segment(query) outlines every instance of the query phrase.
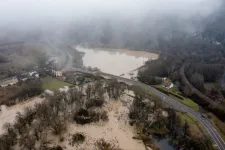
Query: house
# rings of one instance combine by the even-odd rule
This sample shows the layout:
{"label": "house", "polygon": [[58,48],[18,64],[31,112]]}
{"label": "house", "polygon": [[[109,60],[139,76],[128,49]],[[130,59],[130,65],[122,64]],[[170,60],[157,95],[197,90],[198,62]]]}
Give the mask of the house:
{"label": "house", "polygon": [[17,77],[10,77],[12,78],[8,78],[0,82],[0,86],[3,87],[4,87],[16,84],[17,82],[18,84],[18,80]]}
{"label": "house", "polygon": [[48,89],[44,91],[45,94],[49,96],[54,96],[54,92],[50,90],[49,91]]}
{"label": "house", "polygon": [[27,81],[25,80],[29,79],[29,75],[30,77],[29,73],[23,73],[25,74],[21,74],[17,76],[18,80],[23,81]]}
{"label": "house", "polygon": [[215,42],[216,45],[221,45],[221,43],[219,42]]}
{"label": "house", "polygon": [[38,73],[36,71],[33,71],[28,73],[30,75],[28,76],[33,76],[33,75]]}
{"label": "house", "polygon": [[63,76],[62,75],[62,71],[52,70],[52,74],[53,72],[54,76],[59,77]]}
{"label": "house", "polygon": [[33,75],[35,78],[39,78],[39,74],[37,73]]}
{"label": "house", "polygon": [[169,82],[168,81],[165,85],[166,88],[169,89],[173,87],[173,83]]}

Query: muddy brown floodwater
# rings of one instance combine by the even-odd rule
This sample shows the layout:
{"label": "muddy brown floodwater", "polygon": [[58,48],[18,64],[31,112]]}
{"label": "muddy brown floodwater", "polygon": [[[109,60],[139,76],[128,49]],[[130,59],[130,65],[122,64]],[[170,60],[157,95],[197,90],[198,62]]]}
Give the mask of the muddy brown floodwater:
{"label": "muddy brown floodwater", "polygon": [[21,112],[22,113],[25,108],[28,107],[32,107],[36,104],[34,103],[40,103],[45,99],[38,97],[34,97],[26,101],[22,102],[10,107],[4,106],[6,105],[1,105],[0,108],[1,106],[0,117],[0,135],[4,133],[3,127],[5,123],[14,123],[16,115],[17,115],[17,112]]}
{"label": "muddy brown floodwater", "polygon": [[76,49],[81,52],[84,52],[83,62],[84,66],[89,67],[89,66],[94,68],[95,67],[99,68],[101,71],[107,73],[119,76],[122,75],[129,78],[129,73],[132,72],[135,77],[136,73],[132,71],[144,65],[145,62],[149,60],[154,60],[158,58],[158,54],[145,52],[146,51],[137,51],[122,49],[92,49],[80,47],[77,46]]}

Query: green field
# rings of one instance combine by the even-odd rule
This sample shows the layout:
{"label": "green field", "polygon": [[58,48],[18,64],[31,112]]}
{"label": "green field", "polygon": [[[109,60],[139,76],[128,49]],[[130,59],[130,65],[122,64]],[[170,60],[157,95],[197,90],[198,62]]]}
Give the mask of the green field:
{"label": "green field", "polygon": [[184,125],[185,124],[185,120],[186,121],[191,124],[196,124],[198,121],[192,116],[185,112],[181,112],[177,111],[176,114],[180,117],[181,121],[181,124]]}
{"label": "green field", "polygon": [[196,103],[192,100],[187,98],[181,99],[172,95],[169,95],[169,97],[170,97],[175,100],[176,100],[189,107],[189,108],[193,108],[191,109],[198,111],[199,109],[198,104]]}
{"label": "green field", "polygon": [[63,88],[65,86],[70,86],[71,84],[64,82],[52,77],[48,76],[48,77],[41,78],[42,84],[42,88],[45,89],[51,90],[54,91],[58,90],[59,88]]}
{"label": "green field", "polygon": [[205,129],[199,121],[197,120],[192,116],[187,113],[183,112],[176,112],[177,116],[181,117],[180,118],[181,124],[184,125],[187,120],[187,124],[188,123],[190,127],[190,131],[193,136],[198,136],[203,135],[208,133],[205,130]]}
{"label": "green field", "polygon": [[199,109],[198,104],[196,103],[192,100],[188,98],[182,96],[180,92],[178,90],[177,91],[175,87],[171,89],[169,89],[165,88],[160,85],[161,86],[154,86],[154,87],[167,95],[173,99],[180,102],[185,105],[194,110],[198,111]]}
{"label": "green field", "polygon": [[210,121],[215,128],[221,136],[223,139],[224,141],[225,139],[225,122],[222,121],[213,114],[211,113],[209,113],[205,115]]}

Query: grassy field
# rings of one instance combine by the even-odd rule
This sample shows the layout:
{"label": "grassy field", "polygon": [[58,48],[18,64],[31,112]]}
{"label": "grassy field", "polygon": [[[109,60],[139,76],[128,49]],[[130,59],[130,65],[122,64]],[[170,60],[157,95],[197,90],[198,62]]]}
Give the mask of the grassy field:
{"label": "grassy field", "polygon": [[191,109],[198,111],[199,109],[198,104],[196,103],[192,100],[187,98],[181,99],[172,95],[169,95],[169,97],[170,97],[175,100],[176,100],[189,107],[189,108],[193,108]]}
{"label": "grassy field", "polygon": [[207,90],[212,90],[213,88],[216,89],[220,89],[221,87],[220,83],[216,82],[206,82],[208,83],[204,83],[204,88]]}
{"label": "grassy field", "polygon": [[42,83],[42,88],[44,89],[48,89],[53,91],[58,90],[58,89],[63,87],[66,86],[70,86],[71,84],[64,82],[61,81],[55,78],[48,76],[49,77],[45,77],[41,79]]}
{"label": "grassy field", "polygon": [[158,86],[153,86],[162,92],[166,94],[173,99],[180,102],[185,105],[194,110],[198,111],[199,109],[198,104],[196,103],[192,100],[188,98],[182,96],[180,92],[174,87],[170,89],[165,88],[160,85]]}
{"label": "grassy field", "polygon": [[214,127],[218,132],[219,134],[220,132],[220,134],[224,141],[225,139],[225,122],[224,122],[217,118],[214,114],[210,113],[209,113],[205,115],[208,119],[209,118],[210,121]]}
{"label": "grassy field", "polygon": [[176,112],[177,116],[179,116],[181,120],[181,124],[184,125],[186,120],[187,122],[188,123],[190,128],[189,129],[191,136],[193,136],[195,138],[201,138],[202,135],[203,137],[205,133],[207,133],[202,125],[193,117],[187,113],[183,112]]}

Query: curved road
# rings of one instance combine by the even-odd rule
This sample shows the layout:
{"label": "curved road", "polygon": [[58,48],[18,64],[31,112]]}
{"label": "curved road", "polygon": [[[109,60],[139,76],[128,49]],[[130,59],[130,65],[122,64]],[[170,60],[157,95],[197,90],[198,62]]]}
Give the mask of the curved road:
{"label": "curved road", "polygon": [[201,113],[198,112],[191,109],[183,104],[172,99],[170,97],[163,93],[150,86],[140,82],[125,78],[109,74],[100,72],[96,73],[79,69],[73,68],[69,70],[72,71],[76,71],[80,72],[93,74],[98,75],[105,77],[115,78],[121,81],[129,83],[143,88],[152,92],[161,98],[164,102],[168,103],[171,107],[177,110],[183,111],[188,113],[199,121],[205,128],[205,129],[208,133],[212,139],[218,150],[225,150],[225,143],[219,134],[214,128],[213,126],[208,119],[202,117]]}

